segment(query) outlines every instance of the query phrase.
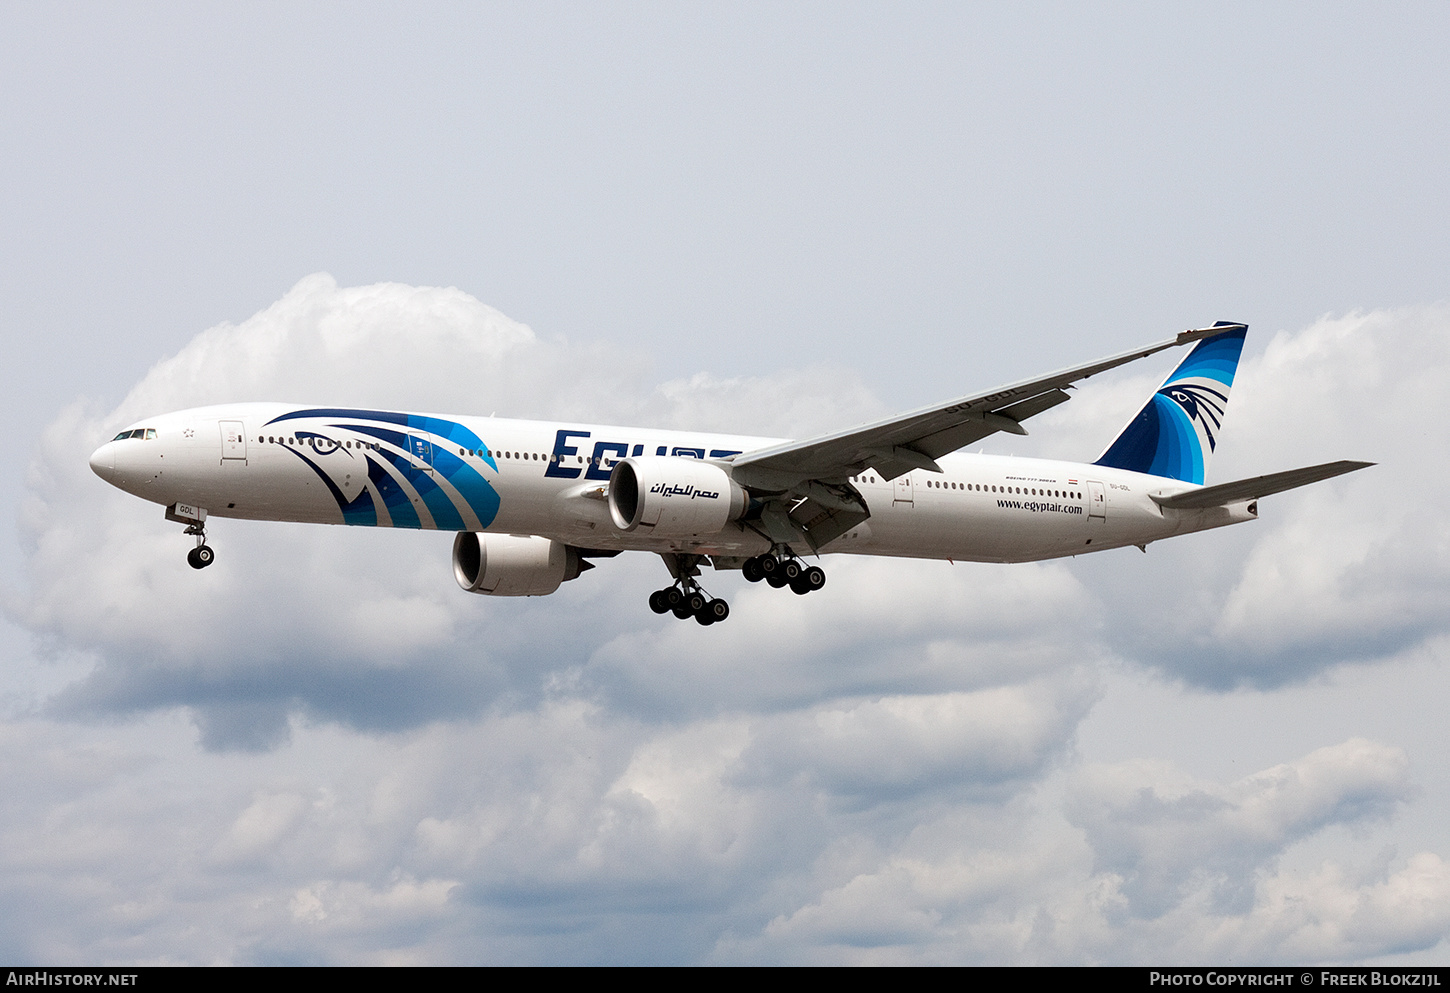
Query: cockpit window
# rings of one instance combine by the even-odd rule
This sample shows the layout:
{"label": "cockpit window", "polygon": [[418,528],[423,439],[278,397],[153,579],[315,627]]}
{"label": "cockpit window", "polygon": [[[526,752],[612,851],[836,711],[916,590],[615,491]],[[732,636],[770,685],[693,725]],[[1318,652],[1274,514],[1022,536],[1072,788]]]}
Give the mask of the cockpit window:
{"label": "cockpit window", "polygon": [[144,436],[146,440],[155,440],[157,436],[157,433],[155,429],[145,429],[145,434]]}
{"label": "cockpit window", "polygon": [[128,430],[120,433],[112,440],[117,441],[126,439],[131,436],[131,432]]}

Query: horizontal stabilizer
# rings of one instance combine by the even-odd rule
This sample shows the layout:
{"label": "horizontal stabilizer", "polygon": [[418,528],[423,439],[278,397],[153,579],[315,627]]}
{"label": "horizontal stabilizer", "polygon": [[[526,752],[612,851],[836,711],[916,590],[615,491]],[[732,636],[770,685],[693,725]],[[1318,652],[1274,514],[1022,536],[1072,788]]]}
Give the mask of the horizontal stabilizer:
{"label": "horizontal stabilizer", "polygon": [[1342,460],[1334,462],[1256,477],[1195,489],[1169,496],[1152,496],[1153,500],[1163,507],[1173,509],[1198,509],[1222,506],[1231,503],[1258,498],[1295,488],[1374,465],[1369,462]]}

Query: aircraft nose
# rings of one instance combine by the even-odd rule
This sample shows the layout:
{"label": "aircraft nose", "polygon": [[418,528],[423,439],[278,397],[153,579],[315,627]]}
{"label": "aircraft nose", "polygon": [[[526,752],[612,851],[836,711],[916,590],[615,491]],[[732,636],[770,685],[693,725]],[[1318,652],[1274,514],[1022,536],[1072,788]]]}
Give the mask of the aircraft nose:
{"label": "aircraft nose", "polygon": [[114,443],[108,442],[93,452],[89,460],[89,464],[93,471],[104,480],[108,482],[114,482],[115,473],[114,462]]}

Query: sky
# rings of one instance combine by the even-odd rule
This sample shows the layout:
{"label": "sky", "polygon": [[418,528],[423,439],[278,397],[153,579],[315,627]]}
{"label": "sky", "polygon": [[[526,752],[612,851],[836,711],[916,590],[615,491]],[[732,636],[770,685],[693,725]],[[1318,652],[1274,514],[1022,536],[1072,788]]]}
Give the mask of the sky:
{"label": "sky", "polygon": [[[0,396],[10,427],[0,444],[0,832],[0,959],[16,963],[1445,963],[1450,951],[1450,742],[1441,704],[1450,689],[1450,529],[1438,508],[1450,431],[1449,12],[1441,5],[1275,5],[449,4],[11,5],[0,6]],[[644,599],[666,579],[658,559],[621,555],[546,598],[491,600],[455,587],[447,534],[214,521],[215,567],[191,571],[179,527],[91,474],[85,457],[124,423],[189,405],[265,399],[807,436],[1108,354],[1223,318],[1251,326],[1210,483],[1347,457],[1375,468],[1264,501],[1256,523],[1067,561],[1006,566],[827,558],[828,588],[803,600],[719,576],[732,618],[708,630],[651,614]],[[989,452],[1092,460],[1172,366],[1164,355],[1099,379]]]}

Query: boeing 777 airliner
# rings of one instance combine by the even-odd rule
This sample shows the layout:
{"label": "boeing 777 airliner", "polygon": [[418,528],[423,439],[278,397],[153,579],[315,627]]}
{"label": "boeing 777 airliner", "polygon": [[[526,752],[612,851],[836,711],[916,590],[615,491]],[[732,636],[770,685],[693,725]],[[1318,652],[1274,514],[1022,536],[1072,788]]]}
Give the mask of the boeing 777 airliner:
{"label": "boeing 777 airliner", "polygon": [[[215,560],[204,531],[209,517],[457,531],[452,556],[456,580],[468,592],[502,596],[545,595],[592,567],[590,560],[633,550],[659,553],[675,582],[649,596],[651,609],[708,625],[728,617],[729,605],[702,589],[700,566],[741,570],[747,580],[807,593],[824,586],[825,572],[802,558],[841,553],[995,562],[1040,560],[1146,543],[1256,518],[1258,498],[1365,467],[1371,463],[1342,461],[1205,487],[1246,333],[1246,325],[1223,322],[1125,353],[844,431],[800,441],[633,428],[269,403],[230,404],[161,415],[127,428],[92,454],[90,465],[107,482],[159,505],[196,540],[187,560],[199,570]],[[1026,434],[1021,422],[1071,398],[1067,390],[1084,378],[1190,342],[1194,348],[1096,461],[1084,464],[953,452],[996,432]]]}

